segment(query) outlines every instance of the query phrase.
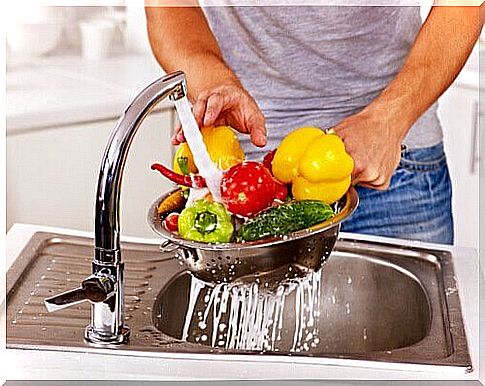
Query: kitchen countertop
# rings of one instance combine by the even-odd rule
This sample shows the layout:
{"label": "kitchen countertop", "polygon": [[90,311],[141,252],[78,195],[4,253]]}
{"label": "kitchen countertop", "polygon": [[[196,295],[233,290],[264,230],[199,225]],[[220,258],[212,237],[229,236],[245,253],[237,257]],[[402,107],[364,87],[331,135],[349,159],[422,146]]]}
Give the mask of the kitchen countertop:
{"label": "kitchen countertop", "polygon": [[[157,78],[165,74],[151,54],[121,54],[96,62],[85,61],[76,54],[58,56],[49,56],[30,60],[14,61],[7,66],[6,83],[6,99],[7,135],[43,128],[118,118],[126,106],[140,90]],[[462,87],[478,89],[478,60],[479,54],[477,45],[463,70],[455,82]],[[160,104],[159,108],[171,108],[170,102],[166,101]]]}
{"label": "kitchen countertop", "polygon": [[[485,363],[479,368],[479,295],[485,299],[485,287],[483,276],[479,274],[478,257],[474,250],[467,248],[442,246],[394,239],[392,242],[402,245],[447,249],[453,253],[455,268],[470,352],[474,368],[473,372],[464,374],[454,369],[438,369],[434,371],[423,371],[417,367],[407,366],[400,370],[376,369],[357,367],[341,367],[318,364],[318,359],[313,364],[285,363],[273,361],[269,357],[255,361],[246,361],[243,356],[238,356],[238,360],[229,360],[219,357],[180,355],[167,354],[165,358],[153,358],[112,355],[105,353],[101,354],[8,349],[2,364],[7,379],[123,379],[127,380],[196,379],[359,379],[371,380],[378,379],[408,380],[439,379],[452,380],[456,379],[473,380],[484,379]],[[13,262],[35,231],[43,231],[92,237],[89,233],[79,231],[31,225],[16,224],[9,231],[6,238],[6,256],[7,268]],[[391,239],[351,234],[346,236],[364,240],[379,241],[390,241]],[[158,244],[158,239],[124,238],[128,241]],[[206,371],[209,364],[211,371]],[[480,369],[483,377],[479,378]]]}
{"label": "kitchen countertop", "polygon": [[[6,97],[7,135],[20,132],[41,128],[118,118],[132,99],[145,87],[154,80],[164,75],[163,71],[151,55],[137,54],[120,54],[103,60],[94,62],[85,61],[77,55],[52,56],[28,61],[15,61],[7,66],[6,85]],[[161,102],[158,108],[167,108],[171,106],[169,102]]]}

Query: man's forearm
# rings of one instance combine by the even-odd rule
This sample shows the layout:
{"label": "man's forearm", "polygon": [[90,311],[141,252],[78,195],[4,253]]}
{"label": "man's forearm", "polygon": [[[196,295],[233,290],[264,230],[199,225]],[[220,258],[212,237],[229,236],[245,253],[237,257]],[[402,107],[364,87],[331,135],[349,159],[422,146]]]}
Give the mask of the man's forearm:
{"label": "man's forearm", "polygon": [[395,78],[376,100],[365,109],[374,114],[392,117],[394,126],[402,140],[412,125],[438,98],[450,85],[463,67],[480,33],[481,25],[478,7],[433,7],[427,19],[421,29],[403,67]]}
{"label": "man's forearm", "polygon": [[148,32],[151,46],[157,60],[166,72],[178,70],[184,71],[187,77],[189,88],[189,96],[193,101],[200,92],[209,87],[215,86],[225,82],[238,82],[237,78],[224,61],[217,42],[208,25],[202,10],[198,7],[147,7],[146,11]]}

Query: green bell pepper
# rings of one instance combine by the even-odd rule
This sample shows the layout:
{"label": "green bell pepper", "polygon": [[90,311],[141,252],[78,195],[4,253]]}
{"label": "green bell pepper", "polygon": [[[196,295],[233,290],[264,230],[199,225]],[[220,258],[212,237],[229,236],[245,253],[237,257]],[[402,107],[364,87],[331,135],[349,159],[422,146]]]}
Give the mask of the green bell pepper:
{"label": "green bell pepper", "polygon": [[178,231],[180,236],[186,239],[196,241],[210,243],[223,243],[230,242],[233,236],[234,228],[231,215],[221,203],[211,202],[204,200],[197,200],[191,205],[187,207],[182,211],[178,220]]}

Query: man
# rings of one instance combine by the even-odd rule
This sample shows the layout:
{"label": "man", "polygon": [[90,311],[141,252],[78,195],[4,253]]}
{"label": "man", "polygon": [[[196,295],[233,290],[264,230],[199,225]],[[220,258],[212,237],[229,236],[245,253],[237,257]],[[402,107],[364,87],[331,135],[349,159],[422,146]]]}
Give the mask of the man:
{"label": "man", "polygon": [[[150,7],[146,9],[149,37],[153,51],[158,61],[167,72],[182,70],[187,74],[189,97],[192,101],[194,114],[200,126],[227,124],[248,135],[255,146],[273,150],[289,131],[302,126],[332,127],[343,140],[355,163],[352,180],[357,187],[361,202],[354,216],[342,226],[347,231],[452,244],[453,240],[453,225],[451,209],[451,186],[442,143],[442,135],[435,102],[453,81],[466,61],[479,35],[481,27],[478,7],[433,7],[422,27],[419,7],[291,6],[270,7],[196,7],[176,8]],[[263,151],[246,143],[245,148],[248,158],[262,159]],[[184,140],[182,132],[178,131],[173,140],[174,145]]]}

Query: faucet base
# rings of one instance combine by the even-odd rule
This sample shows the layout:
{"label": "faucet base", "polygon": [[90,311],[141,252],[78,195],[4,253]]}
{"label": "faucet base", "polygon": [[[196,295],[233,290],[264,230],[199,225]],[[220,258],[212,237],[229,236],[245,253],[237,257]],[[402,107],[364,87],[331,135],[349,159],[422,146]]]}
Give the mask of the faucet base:
{"label": "faucet base", "polygon": [[91,343],[104,345],[115,344],[120,344],[125,343],[128,341],[130,334],[130,330],[128,326],[123,326],[120,333],[115,335],[106,335],[100,334],[95,330],[94,330],[92,326],[87,326],[85,330],[84,337],[87,342]]}

